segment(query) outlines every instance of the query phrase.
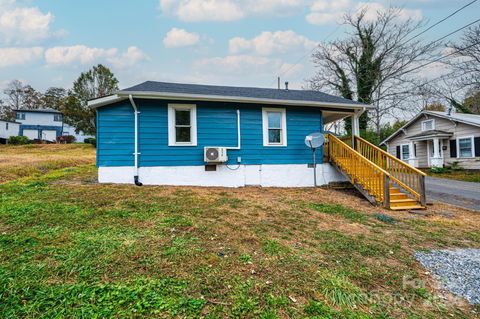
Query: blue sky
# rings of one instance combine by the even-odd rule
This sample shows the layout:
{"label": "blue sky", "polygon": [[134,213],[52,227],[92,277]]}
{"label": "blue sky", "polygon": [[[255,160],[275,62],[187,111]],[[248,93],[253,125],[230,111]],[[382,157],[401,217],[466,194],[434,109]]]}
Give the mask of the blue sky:
{"label": "blue sky", "polygon": [[[345,29],[338,26],[344,12],[365,8],[372,14],[377,10],[391,5],[403,7],[402,16],[417,19],[426,19],[428,26],[470,1],[434,0],[372,1],[338,0],[153,0],[132,1],[122,0],[68,0],[0,0],[0,84],[2,88],[13,79],[19,79],[40,90],[53,86],[69,87],[81,72],[98,63],[108,65],[119,79],[121,88],[147,80],[270,87],[276,86],[276,76],[282,73],[282,81],[289,80],[292,87],[300,88],[305,79],[313,75],[314,71],[308,54],[316,44],[323,41],[329,35],[331,40],[345,36]],[[480,1],[423,35],[426,41],[435,39],[478,18]],[[425,73],[437,74],[434,66]],[[460,34],[450,37],[450,41],[458,40]]]}

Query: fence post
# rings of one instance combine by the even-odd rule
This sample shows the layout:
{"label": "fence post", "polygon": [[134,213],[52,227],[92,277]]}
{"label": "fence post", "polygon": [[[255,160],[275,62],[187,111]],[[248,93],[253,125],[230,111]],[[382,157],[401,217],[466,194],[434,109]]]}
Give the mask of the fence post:
{"label": "fence post", "polygon": [[386,174],[384,174],[383,186],[384,198],[384,207],[388,209],[390,208],[390,179],[388,175]]}
{"label": "fence post", "polygon": [[422,206],[426,206],[426,194],[425,181],[425,177],[424,175],[420,175],[419,178],[419,188],[420,198],[420,202]]}

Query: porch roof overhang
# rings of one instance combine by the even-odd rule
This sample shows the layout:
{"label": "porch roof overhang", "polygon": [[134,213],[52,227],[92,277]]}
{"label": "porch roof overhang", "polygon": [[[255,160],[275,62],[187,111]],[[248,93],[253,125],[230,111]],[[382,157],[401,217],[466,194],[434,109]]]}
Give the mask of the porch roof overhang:
{"label": "porch roof overhang", "polygon": [[412,141],[417,141],[430,140],[436,138],[449,138],[454,135],[452,134],[454,133],[438,130],[430,130],[421,133],[405,137],[408,139]]}

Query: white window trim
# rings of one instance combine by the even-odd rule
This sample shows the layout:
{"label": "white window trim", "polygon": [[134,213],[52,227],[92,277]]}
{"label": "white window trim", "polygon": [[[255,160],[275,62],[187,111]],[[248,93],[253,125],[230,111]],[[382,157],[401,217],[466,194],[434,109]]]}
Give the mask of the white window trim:
{"label": "white window trim", "polygon": [[435,119],[428,119],[421,122],[421,127],[422,131],[430,131],[425,129],[425,123],[428,122],[432,122],[432,129],[430,130],[434,130],[435,128]]}
{"label": "white window trim", "polygon": [[[400,154],[401,160],[409,160],[411,157],[410,150],[410,146],[407,142],[407,144],[400,144]],[[409,150],[409,156],[408,158],[404,158],[403,155],[403,146],[407,146]]]}
{"label": "white window trim", "polygon": [[[286,108],[262,108],[262,117],[263,139],[263,147],[287,147],[287,133],[286,112]],[[282,116],[281,115],[282,143],[269,143],[268,138],[268,121],[267,112],[280,112]]]}
{"label": "white window trim", "polygon": [[[474,136],[472,135],[468,136],[462,136],[456,137],[456,144],[457,154],[457,158],[462,159],[476,158],[475,157],[475,145]],[[460,157],[460,151],[459,140],[462,139],[470,139],[471,141],[471,146],[472,144],[471,150],[472,156],[466,157]]]}
{"label": "white window trim", "polygon": [[[196,104],[168,104],[168,146],[197,146],[197,121]],[[175,109],[186,110],[190,110],[191,136],[191,142],[176,142],[175,125]]]}

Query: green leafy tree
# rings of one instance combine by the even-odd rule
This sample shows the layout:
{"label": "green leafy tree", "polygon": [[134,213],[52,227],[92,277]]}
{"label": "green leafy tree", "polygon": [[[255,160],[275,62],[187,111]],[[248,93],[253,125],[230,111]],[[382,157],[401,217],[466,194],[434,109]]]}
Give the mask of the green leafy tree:
{"label": "green leafy tree", "polygon": [[58,110],[61,110],[63,106],[65,98],[66,98],[68,93],[66,89],[58,87],[51,87],[47,89],[43,95],[43,103],[46,107],[51,108]]}
{"label": "green leafy tree", "polygon": [[67,97],[63,99],[63,103],[60,107],[65,117],[65,121],[69,124],[73,125],[78,131],[82,131],[88,134],[95,134],[96,130],[96,113],[94,109],[88,107],[87,102],[89,100],[109,95],[118,90],[118,81],[109,68],[100,64],[85,72],[83,72],[73,84],[73,89],[69,91]]}

